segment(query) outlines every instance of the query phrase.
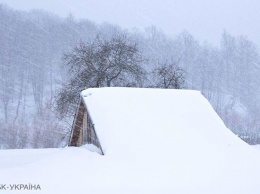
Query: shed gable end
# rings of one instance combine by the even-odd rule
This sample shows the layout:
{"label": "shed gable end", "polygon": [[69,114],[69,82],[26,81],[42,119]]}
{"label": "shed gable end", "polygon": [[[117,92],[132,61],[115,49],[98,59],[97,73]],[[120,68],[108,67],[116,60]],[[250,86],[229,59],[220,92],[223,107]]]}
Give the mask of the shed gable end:
{"label": "shed gable end", "polygon": [[91,118],[86,106],[83,101],[82,97],[81,97],[73,123],[71,134],[70,143],[69,141],[69,146],[74,146],[78,147],[83,145],[86,144],[92,144],[99,148],[100,150],[102,155],[104,155],[101,145],[98,138],[95,130],[94,125]]}

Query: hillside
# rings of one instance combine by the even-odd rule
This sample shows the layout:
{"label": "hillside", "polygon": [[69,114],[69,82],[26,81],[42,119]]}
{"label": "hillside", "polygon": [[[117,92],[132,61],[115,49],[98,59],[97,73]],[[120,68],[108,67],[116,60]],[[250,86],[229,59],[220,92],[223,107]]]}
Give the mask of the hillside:
{"label": "hillside", "polygon": [[[260,63],[259,52],[255,44],[243,36],[233,36],[227,32],[223,33],[219,48],[207,43],[202,43],[186,30],[173,37],[168,36],[154,25],[143,30],[134,30],[126,29],[107,23],[97,24],[87,19],[78,20],[71,16],[62,18],[41,10],[34,10],[27,12],[12,9],[7,6],[0,4],[0,41],[1,45],[0,54],[0,134],[0,149],[25,148],[46,148],[61,147],[67,143],[69,131],[71,127],[74,112],[67,118],[61,118],[57,111],[57,96],[63,87],[67,85],[71,75],[64,59],[64,55],[72,52],[75,47],[81,42],[87,43],[95,39],[98,34],[108,40],[112,35],[127,33],[131,38],[132,44],[136,44],[140,55],[145,59],[145,67],[146,73],[142,79],[144,80],[142,87],[151,87],[154,81],[152,72],[160,64],[172,62],[178,65],[185,73],[185,81],[184,88],[199,90],[209,101],[230,130],[245,139],[250,143],[255,144],[260,142],[259,116],[260,112],[260,95],[259,83]],[[78,96],[82,88],[74,87],[73,92]]]}
{"label": "hillside", "polygon": [[23,10],[42,9],[56,14],[65,17],[71,13],[78,19],[87,18],[100,24],[104,22],[107,22],[119,25],[125,28],[137,28],[141,29],[153,25],[158,27],[171,36],[175,35],[186,29],[201,41],[205,40],[219,46],[219,41],[224,28],[235,36],[243,34],[256,43],[260,48],[260,39],[258,35],[260,31],[258,27],[258,19],[260,16],[258,11],[260,7],[258,0],[229,0],[228,2],[224,0],[210,0],[212,1],[198,0],[181,1],[179,0],[162,0],[164,1],[155,0],[151,1],[147,0],[133,0],[129,1],[111,0],[110,1],[102,0],[89,1],[83,0],[37,0],[37,2],[30,0],[25,0],[21,3],[15,0],[0,0],[0,3],[5,3],[14,8]]}

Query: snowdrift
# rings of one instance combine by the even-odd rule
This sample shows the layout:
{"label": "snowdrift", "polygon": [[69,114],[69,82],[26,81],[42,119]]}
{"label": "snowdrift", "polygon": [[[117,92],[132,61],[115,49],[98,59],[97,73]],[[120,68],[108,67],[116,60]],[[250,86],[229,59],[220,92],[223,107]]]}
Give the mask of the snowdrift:
{"label": "snowdrift", "polygon": [[[73,148],[41,150],[18,150],[0,151],[0,184],[24,184],[29,183],[42,185],[40,193],[145,193],[212,194],[248,194],[260,194],[260,152],[249,146],[228,130],[208,102],[198,91],[178,90],[148,89],[118,88],[104,88],[96,89],[83,90],[82,95],[94,123],[96,131],[105,155],[103,156],[84,146],[80,148]],[[13,191],[4,191],[8,193]]]}

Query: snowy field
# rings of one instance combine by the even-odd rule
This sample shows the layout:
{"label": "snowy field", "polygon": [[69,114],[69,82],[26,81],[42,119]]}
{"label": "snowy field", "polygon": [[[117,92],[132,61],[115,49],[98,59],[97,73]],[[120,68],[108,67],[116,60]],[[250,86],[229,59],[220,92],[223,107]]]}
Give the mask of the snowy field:
{"label": "snowy field", "polygon": [[41,190],[34,191],[22,190],[10,191],[10,187],[4,191],[0,190],[0,193],[44,193],[48,194],[95,193],[143,193],[151,194],[156,193],[161,194],[166,193],[189,194],[260,194],[260,151],[245,143],[229,131],[204,97],[198,91],[176,90],[143,89],[109,88],[89,89],[82,93],[91,115],[102,147],[105,152],[104,156],[89,150],[87,146],[79,148],[69,147],[62,149],[16,150],[0,150],[0,184],[35,184],[40,185]]}
{"label": "snowy field", "polygon": [[253,147],[260,151],[260,145],[253,145]]}

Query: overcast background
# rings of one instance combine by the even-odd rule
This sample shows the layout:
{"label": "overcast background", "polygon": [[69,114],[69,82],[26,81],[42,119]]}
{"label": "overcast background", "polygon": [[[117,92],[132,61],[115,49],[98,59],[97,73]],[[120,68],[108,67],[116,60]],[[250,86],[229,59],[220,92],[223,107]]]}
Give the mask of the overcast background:
{"label": "overcast background", "polygon": [[225,30],[234,35],[243,35],[257,44],[258,48],[260,47],[260,28],[259,24],[260,16],[260,0],[151,0],[131,0],[126,1],[122,0],[38,0],[0,0],[0,3],[4,3],[13,8],[22,10],[41,9],[57,14],[57,15],[65,17],[71,14],[77,19],[86,18],[98,23],[107,22],[128,28],[132,28],[136,27],[142,29],[148,26],[155,25],[167,34],[172,36],[177,34],[184,30],[187,30],[201,41],[205,40],[217,46],[220,42],[221,34]]}

